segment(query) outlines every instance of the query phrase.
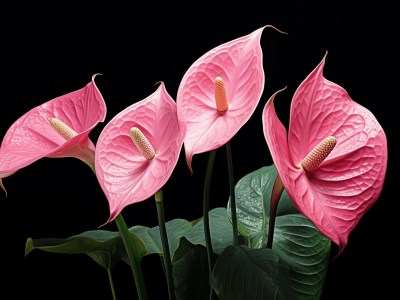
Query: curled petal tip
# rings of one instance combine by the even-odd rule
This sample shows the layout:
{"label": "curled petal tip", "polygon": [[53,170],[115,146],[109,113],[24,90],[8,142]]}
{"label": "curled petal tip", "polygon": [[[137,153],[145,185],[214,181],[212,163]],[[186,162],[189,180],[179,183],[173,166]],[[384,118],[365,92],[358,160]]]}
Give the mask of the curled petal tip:
{"label": "curled petal tip", "polygon": [[156,82],[155,81],[154,85],[164,85],[164,82],[161,80]]}
{"label": "curled petal tip", "polygon": [[276,27],[272,25],[265,25],[264,28],[270,28],[274,29],[280,33],[287,35],[288,35],[288,33],[279,29]]}
{"label": "curled petal tip", "polygon": [[285,90],[286,90],[287,86],[285,86],[285,87],[277,91],[275,94],[277,94]]}
{"label": "curled petal tip", "polygon": [[267,104],[272,103],[273,103],[274,100],[277,95],[278,94],[283,91],[286,90],[287,86],[275,92],[270,98],[267,103]]}
{"label": "curled petal tip", "polygon": [[0,181],[0,186],[3,190],[5,192],[5,196],[7,199],[7,192],[3,184],[1,178]]}
{"label": "curled petal tip", "polygon": [[186,158],[186,160],[190,173],[191,177],[193,174],[192,161],[193,155],[188,155]]}
{"label": "curled petal tip", "polygon": [[[287,191],[298,210],[313,222],[320,232],[338,246],[338,254],[342,253],[347,244],[349,235],[364,214],[375,202],[382,188],[386,167],[385,160],[381,159],[387,157],[386,138],[381,132],[379,123],[368,110],[352,100],[342,87],[324,78],[323,69],[327,52],[323,59],[298,87],[292,99],[288,132],[273,110],[273,99],[277,92],[269,100],[263,113],[264,133],[271,151],[271,155]],[[367,127],[358,124],[369,123]],[[376,130],[370,130],[372,123]],[[326,137],[322,144],[316,144]],[[298,168],[299,161],[302,167]]]}
{"label": "curled petal tip", "polygon": [[96,73],[92,76],[92,80],[96,79],[94,78],[97,77],[98,75],[102,76],[104,74],[100,73]]}

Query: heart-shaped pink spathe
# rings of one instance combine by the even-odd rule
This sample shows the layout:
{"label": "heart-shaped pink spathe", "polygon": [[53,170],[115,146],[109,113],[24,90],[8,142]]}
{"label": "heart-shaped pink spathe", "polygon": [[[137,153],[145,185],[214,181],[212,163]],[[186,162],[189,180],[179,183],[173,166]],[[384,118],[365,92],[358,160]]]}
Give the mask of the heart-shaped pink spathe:
{"label": "heart-shaped pink spathe", "polygon": [[[126,206],[148,199],[156,193],[167,181],[171,175],[178,160],[183,143],[183,134],[178,123],[176,103],[166,91],[164,83],[161,83],[158,89],[148,97],[130,106],[119,113],[104,127],[98,139],[96,146],[95,164],[96,174],[101,187],[109,202],[110,216],[106,224],[114,220]],[[130,130],[133,126],[139,128],[152,145],[156,153],[153,159],[147,160],[136,147],[130,135]]]}
{"label": "heart-shaped pink spathe", "polygon": [[[107,110],[104,100],[94,81],[95,77],[99,74],[94,74],[91,81],[84,87],[80,89],[58,97],[51,100],[30,110],[13,123],[6,133],[3,139],[0,150],[0,186],[6,191],[2,183],[2,179],[44,157],[58,158],[65,157],[74,157],[80,159],[93,169],[94,167],[94,159],[95,147],[93,143],[89,138],[89,134],[94,127],[100,122],[104,121]],[[50,125],[50,119],[54,117],[57,118],[74,130],[77,134],[76,136],[67,141]]]}
{"label": "heart-shaped pink spathe", "polygon": [[[262,31],[267,27],[273,28],[278,31],[275,27],[269,25],[258,29],[250,34],[223,44],[207,52],[192,64],[183,77],[178,90],[177,96],[178,118],[182,128],[186,133],[184,144],[186,159],[189,168],[192,174],[192,158],[194,154],[206,152],[216,149],[228,142],[250,118],[257,106],[263,92],[264,84],[263,55],[260,43]],[[225,83],[229,105],[229,109],[223,114],[219,114],[216,108],[214,86],[215,77],[222,77]]]}
{"label": "heart-shaped pink spathe", "polygon": [[[323,234],[338,245],[340,254],[347,244],[349,235],[364,214],[376,201],[381,193],[386,173],[388,155],[386,134],[375,117],[369,110],[352,100],[346,91],[338,85],[325,79],[323,73],[326,55],[321,62],[302,83],[294,94],[291,106],[288,136],[285,128],[278,118],[274,106],[274,99],[279,91],[272,96],[265,106],[263,113],[263,128],[265,137],[275,164],[284,186],[298,210],[311,220]],[[328,136],[334,136],[337,140],[336,146],[333,150],[317,169],[310,173],[300,167],[300,163],[311,150],[320,142]]]}

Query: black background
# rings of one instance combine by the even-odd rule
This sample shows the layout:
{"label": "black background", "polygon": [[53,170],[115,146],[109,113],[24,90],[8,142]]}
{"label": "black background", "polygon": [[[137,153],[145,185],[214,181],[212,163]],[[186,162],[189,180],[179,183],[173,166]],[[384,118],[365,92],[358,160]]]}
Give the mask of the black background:
{"label": "black background", "polygon": [[[265,25],[272,25],[288,33],[284,36],[271,29],[264,30],[261,40],[266,78],[264,92],[259,105],[252,118],[232,140],[235,179],[272,162],[261,128],[261,114],[264,104],[275,91],[287,86],[276,103],[279,116],[287,124],[291,97],[298,86],[317,65],[328,50],[324,74],[326,78],[344,87],[353,99],[373,112],[386,132],[389,146],[389,160],[386,180],[380,199],[366,214],[351,234],[347,248],[330,266],[322,299],[362,299],[376,295],[381,299],[391,298],[398,284],[397,215],[398,200],[397,185],[399,127],[398,122],[398,52],[396,48],[398,16],[394,17],[395,8],[384,1],[368,4],[363,1],[347,1],[342,4],[332,1],[309,2],[293,1],[261,1],[256,4],[244,1],[237,3],[186,2],[180,5],[136,2],[125,6],[107,3],[89,6],[62,4],[41,6],[25,5],[3,6],[1,22],[1,86],[0,137],[4,135],[9,126],[22,114],[34,107],[63,94],[79,89],[89,83],[93,74],[103,73],[95,79],[107,105],[106,123],[120,111],[154,92],[158,81],[164,81],[168,93],[175,98],[181,78],[192,63],[207,51],[223,43],[248,34]],[[14,299],[112,299],[106,272],[85,255],[64,255],[35,251],[23,257],[26,238],[58,237],[63,238],[97,228],[108,219],[108,204],[91,170],[77,159],[52,159],[44,158],[3,180],[9,197],[1,196],[1,245],[2,261],[1,298]],[[190,176],[182,151],[176,169],[163,189],[166,219],[182,218],[191,220],[202,216],[202,190],[207,154],[196,154],[193,160],[194,176]],[[166,299],[167,292],[158,257],[152,256],[143,259],[144,274],[151,299]],[[126,207],[123,214],[129,226],[140,225],[152,227],[157,225],[156,208],[153,199]],[[228,188],[225,148],[217,151],[214,175],[218,186],[213,186],[212,207],[226,206]],[[114,271],[118,300],[136,298],[131,271],[126,265],[119,265]],[[90,135],[94,143],[105,123],[100,123]],[[103,229],[117,230],[113,222]],[[247,150],[246,143],[260,146]],[[156,297],[160,290],[165,297]]]}

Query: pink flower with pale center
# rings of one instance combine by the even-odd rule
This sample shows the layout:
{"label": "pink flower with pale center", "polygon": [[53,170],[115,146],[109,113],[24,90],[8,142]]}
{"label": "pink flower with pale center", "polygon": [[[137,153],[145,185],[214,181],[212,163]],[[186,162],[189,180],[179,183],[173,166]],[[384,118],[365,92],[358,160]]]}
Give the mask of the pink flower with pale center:
{"label": "pink flower with pale center", "polygon": [[148,97],[130,106],[119,113],[105,126],[98,139],[96,146],[95,164],[96,174],[101,187],[109,202],[110,215],[108,223],[115,219],[124,207],[147,199],[155,194],[166,183],[173,171],[178,160],[183,141],[183,134],[180,129],[177,117],[176,104],[167,92],[162,82],[158,89]]}
{"label": "pink flower with pale center", "polygon": [[323,234],[337,244],[340,254],[347,244],[349,235],[364,214],[377,200],[382,190],[386,172],[388,152],[386,135],[376,118],[369,110],[352,100],[346,91],[338,85],[325,79],[323,75],[326,54],[321,62],[302,83],[294,94],[291,106],[288,136],[285,128],[278,118],[274,106],[275,93],[266,104],[263,113],[263,126],[264,134],[274,162],[285,188],[298,210],[311,220]]}
{"label": "pink flower with pale center", "polygon": [[207,52],[192,64],[185,74],[180,84],[177,95],[178,118],[182,128],[186,133],[184,144],[187,164],[192,173],[192,158],[194,154],[206,152],[216,149],[228,142],[250,118],[259,103],[264,87],[264,76],[262,50],[260,44],[261,35],[265,27],[277,28],[270,26],[264,26],[247,35],[223,44]]}
{"label": "pink flower with pale center", "polygon": [[6,133],[3,139],[0,150],[0,186],[5,190],[1,179],[11,175],[21,169],[44,157],[54,158],[69,157],[74,157],[80,159],[93,169],[94,167],[94,160],[95,146],[89,138],[89,134],[94,127],[100,122],[104,121],[106,114],[106,106],[103,98],[94,81],[96,75],[92,75],[92,81],[83,88],[58,97],[51,100],[30,110],[13,123]]}

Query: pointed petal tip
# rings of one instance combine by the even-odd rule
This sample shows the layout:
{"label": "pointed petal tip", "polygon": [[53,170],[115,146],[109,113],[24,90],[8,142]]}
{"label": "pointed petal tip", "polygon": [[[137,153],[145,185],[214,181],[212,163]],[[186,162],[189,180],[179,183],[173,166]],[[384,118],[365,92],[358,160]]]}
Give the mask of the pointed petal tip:
{"label": "pointed petal tip", "polygon": [[186,154],[186,159],[187,165],[189,169],[191,177],[193,175],[192,162],[193,154]]}
{"label": "pointed petal tip", "polygon": [[193,169],[191,163],[191,158],[190,161],[188,161],[187,165],[188,163],[189,172],[190,170],[190,175],[193,176]]}
{"label": "pointed petal tip", "polygon": [[328,52],[327,50],[326,50],[324,55],[320,63],[320,65],[325,63]]}
{"label": "pointed petal tip", "polygon": [[280,33],[287,35],[288,35],[288,33],[279,29],[276,27],[272,25],[265,25],[263,28],[263,29],[267,28],[271,28],[279,32]]}
{"label": "pointed petal tip", "polygon": [[337,247],[337,251],[335,255],[332,257],[335,259],[337,259],[343,252],[347,245],[347,242],[342,241],[340,242],[333,242],[335,243]]}
{"label": "pointed petal tip", "polygon": [[285,87],[277,91],[276,91],[274,95],[275,95],[287,89],[287,86],[285,86]]}
{"label": "pointed petal tip", "polygon": [[155,87],[157,85],[165,86],[164,82],[161,80],[154,83]]}
{"label": "pointed petal tip", "polygon": [[100,73],[96,73],[92,75],[92,81],[94,81],[94,80],[98,75],[102,76],[104,74]]}
{"label": "pointed petal tip", "polygon": [[107,224],[111,222],[112,221],[108,220],[106,222],[98,226],[98,229],[102,228],[107,225]]}
{"label": "pointed petal tip", "polygon": [[97,227],[100,228],[101,228],[114,221],[117,215],[117,214],[111,212],[109,217],[107,221],[102,224]]}
{"label": "pointed petal tip", "polygon": [[278,90],[273,94],[271,96],[267,102],[266,105],[270,105],[270,102],[272,105],[275,98],[277,95],[278,94],[283,91],[286,90],[287,86],[283,88],[279,90]]}
{"label": "pointed petal tip", "polygon": [[0,179],[0,186],[3,190],[5,192],[5,196],[7,199],[7,192],[5,188],[1,178]]}

